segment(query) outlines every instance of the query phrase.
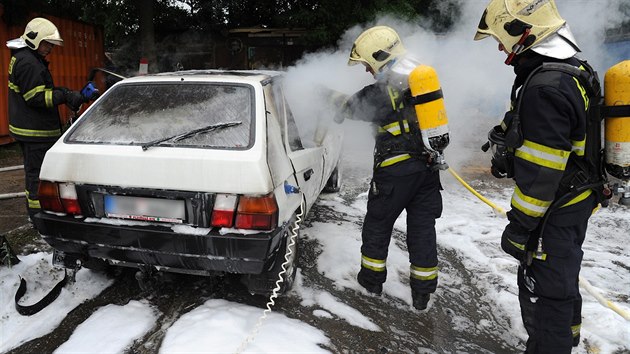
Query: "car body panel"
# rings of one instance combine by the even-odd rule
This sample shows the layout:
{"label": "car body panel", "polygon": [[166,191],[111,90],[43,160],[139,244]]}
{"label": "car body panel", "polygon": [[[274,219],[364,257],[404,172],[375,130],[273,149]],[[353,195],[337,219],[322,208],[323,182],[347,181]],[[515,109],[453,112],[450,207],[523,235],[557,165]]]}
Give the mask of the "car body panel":
{"label": "car body panel", "polygon": [[44,179],[52,181],[72,181],[76,183],[110,185],[114,181],[121,186],[166,189],[174,189],[173,181],[177,181],[177,190],[218,192],[222,193],[265,194],[273,190],[273,184],[265,157],[267,152],[260,149],[252,149],[245,151],[216,151],[199,149],[154,147],[144,151],[138,146],[96,145],[86,144],[77,149],[76,144],[67,144],[59,142],[46,155],[40,175]]}
{"label": "car body panel", "polygon": [[314,148],[306,148],[302,150],[294,151],[289,153],[289,156],[293,164],[298,182],[302,192],[305,197],[308,211],[310,208],[317,198],[323,187],[322,183],[323,177],[324,160],[323,155],[324,150],[321,146]]}

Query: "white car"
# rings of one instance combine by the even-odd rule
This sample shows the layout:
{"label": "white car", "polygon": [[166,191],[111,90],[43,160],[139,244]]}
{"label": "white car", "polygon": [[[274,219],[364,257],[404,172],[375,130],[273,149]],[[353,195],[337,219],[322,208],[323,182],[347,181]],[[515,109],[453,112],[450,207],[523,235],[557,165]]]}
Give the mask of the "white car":
{"label": "white car", "polygon": [[[232,273],[243,274],[242,279],[251,293],[270,294],[283,264],[287,271],[279,294],[289,289],[295,276],[295,257],[299,240],[299,225],[322,191],[338,191],[340,186],[339,166],[343,132],[333,124],[326,130],[330,117],[323,117],[315,135],[293,115],[283,92],[283,73],[271,71],[225,71],[205,70],[169,73],[129,78],[118,82],[95,101],[47,153],[41,169],[39,195],[42,211],[35,216],[35,224],[41,235],[55,249],[54,262],[70,268],[79,266],[94,267],[101,264],[136,267],[144,274],[160,271],[205,275]],[[304,121],[312,124],[312,117]]]}

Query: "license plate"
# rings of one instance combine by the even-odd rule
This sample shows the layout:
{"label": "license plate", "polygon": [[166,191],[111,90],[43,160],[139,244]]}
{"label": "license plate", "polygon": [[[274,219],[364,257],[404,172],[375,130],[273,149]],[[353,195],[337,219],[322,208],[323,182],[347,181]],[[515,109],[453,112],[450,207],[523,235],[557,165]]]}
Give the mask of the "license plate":
{"label": "license plate", "polygon": [[185,218],[185,204],[183,200],[176,200],[152,198],[124,196],[110,195],[106,195],[104,200],[105,204],[105,213],[107,217],[157,222],[182,223]]}

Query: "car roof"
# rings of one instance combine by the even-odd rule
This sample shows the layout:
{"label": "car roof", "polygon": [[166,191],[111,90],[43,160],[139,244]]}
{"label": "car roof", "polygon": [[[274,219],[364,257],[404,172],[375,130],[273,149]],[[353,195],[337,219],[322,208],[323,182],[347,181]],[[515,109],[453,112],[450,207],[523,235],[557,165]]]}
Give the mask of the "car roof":
{"label": "car roof", "polygon": [[137,76],[124,79],[121,83],[132,83],[148,82],[169,81],[178,80],[218,82],[262,83],[264,85],[274,79],[283,75],[284,72],[267,70],[209,70],[192,70],[172,72],[168,72]]}

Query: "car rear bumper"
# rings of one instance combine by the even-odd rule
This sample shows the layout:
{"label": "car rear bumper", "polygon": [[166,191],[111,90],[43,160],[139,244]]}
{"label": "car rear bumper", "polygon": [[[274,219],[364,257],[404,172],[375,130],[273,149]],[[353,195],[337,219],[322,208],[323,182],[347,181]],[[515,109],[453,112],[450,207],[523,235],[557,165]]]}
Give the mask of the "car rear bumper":
{"label": "car rear bumper", "polygon": [[85,219],[53,215],[41,212],[35,216],[35,225],[45,241],[58,251],[78,257],[106,259],[109,263],[127,266],[135,266],[150,265],[167,271],[198,274],[211,274],[217,272],[244,274],[260,274],[268,268],[284,234],[288,227],[288,223],[272,231],[252,234],[243,234],[231,233],[222,235],[213,230],[204,235],[175,232],[168,226],[115,225],[98,222],[86,222]]}

